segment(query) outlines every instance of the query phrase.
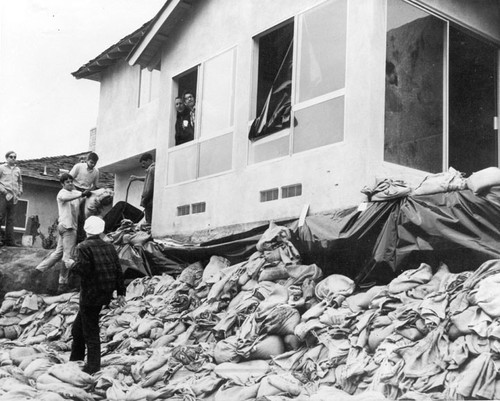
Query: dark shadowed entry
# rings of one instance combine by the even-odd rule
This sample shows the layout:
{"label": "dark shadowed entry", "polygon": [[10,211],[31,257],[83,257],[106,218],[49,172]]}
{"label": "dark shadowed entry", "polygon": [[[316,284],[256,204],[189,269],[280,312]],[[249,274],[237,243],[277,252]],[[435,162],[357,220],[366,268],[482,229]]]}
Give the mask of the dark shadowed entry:
{"label": "dark shadowed entry", "polygon": [[468,34],[450,26],[449,37],[449,165],[468,175],[475,171],[491,166],[498,166],[498,155],[497,132],[494,128],[494,120],[497,108],[496,78],[497,72],[497,49],[491,45],[477,39]]}

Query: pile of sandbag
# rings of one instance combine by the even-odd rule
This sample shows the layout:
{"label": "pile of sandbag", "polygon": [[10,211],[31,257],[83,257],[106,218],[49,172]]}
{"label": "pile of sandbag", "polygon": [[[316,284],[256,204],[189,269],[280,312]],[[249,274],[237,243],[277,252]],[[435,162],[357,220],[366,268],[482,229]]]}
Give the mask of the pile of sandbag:
{"label": "pile of sandbag", "polygon": [[49,297],[23,291],[8,294],[1,306],[0,321],[15,327],[18,334],[0,341],[0,399],[148,400],[161,399],[199,400],[357,400],[400,399],[411,400],[500,398],[500,381],[496,381],[500,349],[500,300],[496,289],[500,280],[500,259],[487,262],[474,271],[452,274],[445,265],[432,267],[423,263],[419,268],[405,271],[388,284],[359,291],[352,280],[342,275],[324,277],[320,266],[302,264],[288,228],[272,225],[262,236],[253,255],[246,261],[233,265],[222,256],[212,256],[207,265],[200,262],[189,265],[176,277],[169,275],[136,278],[127,286],[126,305],[119,308],[114,302],[101,313],[102,370],[91,377],[80,372],[80,365],[68,362],[71,339],[70,329],[78,307],[78,293]]}

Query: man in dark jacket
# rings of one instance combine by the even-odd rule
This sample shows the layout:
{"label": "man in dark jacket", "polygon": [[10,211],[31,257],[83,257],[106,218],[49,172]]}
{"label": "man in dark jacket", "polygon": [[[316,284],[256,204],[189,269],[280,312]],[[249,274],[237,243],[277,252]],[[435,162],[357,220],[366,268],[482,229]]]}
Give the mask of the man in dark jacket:
{"label": "man in dark jacket", "polygon": [[191,114],[190,109],[186,107],[181,97],[175,97],[175,106],[177,113],[175,127],[175,145],[177,146],[190,141],[194,140],[194,127],[191,122]]}
{"label": "man in dark jacket", "polygon": [[146,175],[142,176],[130,175],[130,181],[138,180],[140,181],[144,181],[144,185],[143,190],[141,197],[141,201],[140,206],[144,207],[145,220],[147,224],[151,224],[152,220],[153,199],[154,191],[154,185],[155,165],[153,157],[150,153],[145,153],[140,157],[139,162],[142,168],[146,170]]}
{"label": "man in dark jacket", "polygon": [[100,370],[100,356],[99,315],[103,306],[108,305],[113,296],[113,292],[117,290],[117,301],[120,306],[125,305],[125,288],[122,271],[116,250],[112,244],[104,241],[99,235],[103,233],[105,222],[97,216],[90,216],[85,222],[84,229],[87,235],[87,239],[78,245],[76,262],[70,270],[80,276],[80,301],[79,310],[72,327],[72,333],[73,339],[70,358],[71,361],[83,361],[87,347],[87,363],[83,369],[86,373],[92,374]]}

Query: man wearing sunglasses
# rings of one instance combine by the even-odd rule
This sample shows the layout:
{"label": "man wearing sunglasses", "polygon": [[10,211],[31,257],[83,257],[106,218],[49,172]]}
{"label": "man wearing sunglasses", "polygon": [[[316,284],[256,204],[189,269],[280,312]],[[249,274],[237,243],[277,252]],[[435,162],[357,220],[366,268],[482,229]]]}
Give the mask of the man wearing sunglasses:
{"label": "man wearing sunglasses", "polygon": [[5,154],[6,163],[0,165],[0,226],[5,224],[5,229],[3,241],[0,241],[0,245],[16,246],[14,239],[14,222],[17,203],[23,191],[21,171],[16,165],[16,160],[17,156],[14,151],[10,151]]}

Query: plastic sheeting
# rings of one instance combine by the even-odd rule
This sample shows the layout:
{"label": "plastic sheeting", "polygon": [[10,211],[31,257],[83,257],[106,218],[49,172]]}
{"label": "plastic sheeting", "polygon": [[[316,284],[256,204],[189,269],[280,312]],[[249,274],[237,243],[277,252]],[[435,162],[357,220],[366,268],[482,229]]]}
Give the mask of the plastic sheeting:
{"label": "plastic sheeting", "polygon": [[[437,269],[439,262],[445,262],[453,273],[474,268],[487,260],[500,258],[500,187],[494,187],[486,194],[480,197],[469,190],[456,191],[420,196],[409,196],[387,201],[369,203],[366,210],[347,210],[334,215],[318,215],[306,217],[304,225],[298,227],[298,220],[278,223],[289,226],[293,230],[292,242],[302,256],[303,263],[321,266],[325,274],[342,274],[354,279],[360,284],[370,281],[386,283],[404,270],[416,268],[424,261]],[[188,262],[209,258],[213,255],[222,255],[235,264],[244,260],[256,250],[255,245],[267,226],[263,226],[250,231],[195,246],[181,247],[164,247],[165,254]]]}
{"label": "plastic sheeting", "polygon": [[322,266],[325,274],[338,273],[354,277],[361,283],[368,280],[387,281],[404,270],[417,267],[422,261],[437,267],[439,262],[445,262],[453,273],[472,269],[486,260],[500,258],[500,191],[497,187],[484,196],[476,196],[469,190],[457,191],[421,196],[410,196],[386,202],[372,203],[365,212],[355,212],[345,218],[335,221],[326,216],[312,216],[306,219],[305,226],[296,229],[299,244],[298,248],[307,264],[311,259],[322,258],[314,262]]}

